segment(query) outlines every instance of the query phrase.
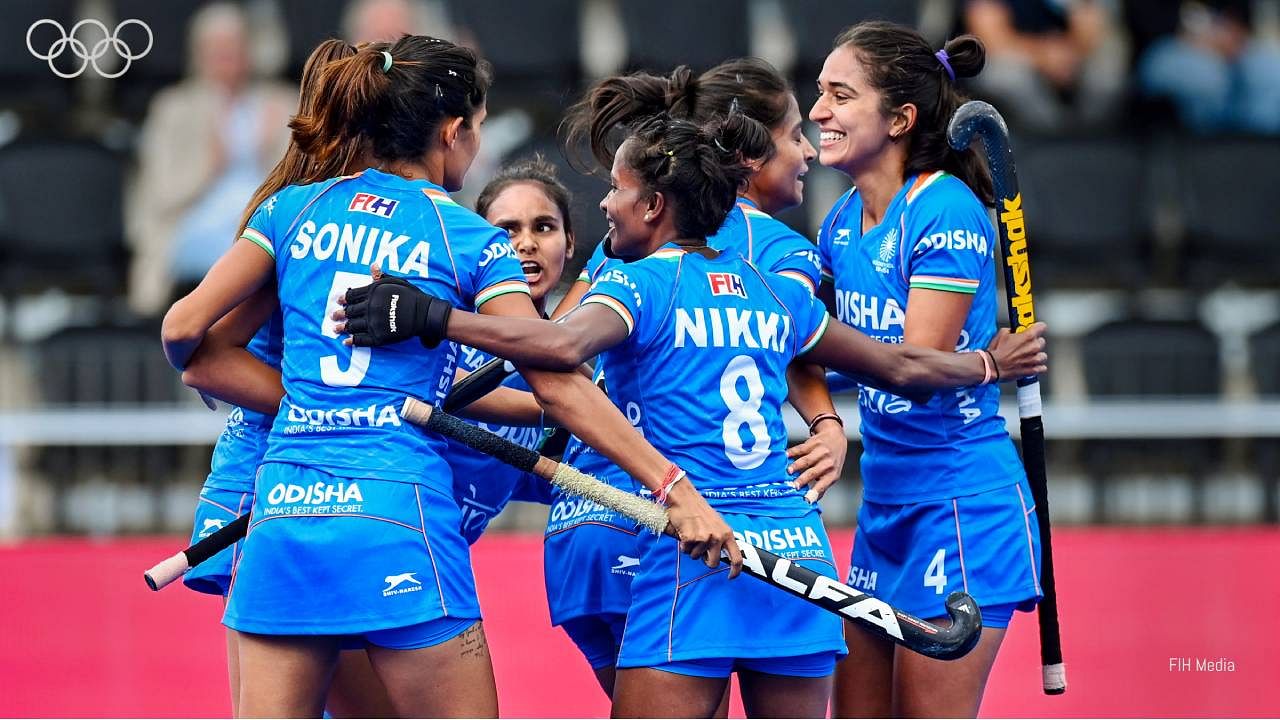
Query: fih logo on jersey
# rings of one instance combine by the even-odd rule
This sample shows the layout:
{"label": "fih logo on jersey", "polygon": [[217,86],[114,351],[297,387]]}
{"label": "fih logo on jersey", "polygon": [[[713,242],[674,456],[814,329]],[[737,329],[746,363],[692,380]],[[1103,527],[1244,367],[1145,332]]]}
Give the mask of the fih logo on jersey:
{"label": "fih logo on jersey", "polygon": [[724,295],[733,295],[746,299],[747,295],[742,279],[739,275],[731,273],[707,273],[707,276],[712,294],[717,296]]}
{"label": "fih logo on jersey", "polygon": [[357,211],[376,215],[387,218],[391,218],[398,204],[397,200],[390,199],[367,193],[356,193],[349,204],[348,211]]}
{"label": "fih logo on jersey", "polygon": [[415,572],[408,572],[395,575],[385,576],[384,581],[388,585],[381,591],[384,597],[420,591],[422,590],[422,582],[415,578]]}

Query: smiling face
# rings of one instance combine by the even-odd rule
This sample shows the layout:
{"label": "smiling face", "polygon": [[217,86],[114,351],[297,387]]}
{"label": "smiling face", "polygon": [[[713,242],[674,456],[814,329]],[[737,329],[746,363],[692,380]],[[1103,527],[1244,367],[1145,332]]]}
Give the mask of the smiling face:
{"label": "smiling face", "polygon": [[785,118],[771,131],[775,149],[775,155],[753,175],[749,183],[748,194],[765,212],[773,214],[802,203],[804,185],[803,178],[817,152],[803,133],[803,122],[796,100],[792,95]]}
{"label": "smiling face", "polygon": [[890,138],[891,120],[881,110],[882,94],[870,85],[864,66],[854,49],[846,45],[836,49],[828,55],[818,79],[819,96],[809,113],[809,119],[817,124],[821,133],[818,158],[821,164],[837,169],[855,178],[885,156],[893,143]]}
{"label": "smiling face", "polygon": [[558,207],[537,182],[526,181],[512,183],[502,190],[490,203],[485,218],[492,224],[508,232],[536,305],[540,307],[547,293],[559,280],[566,260],[573,255],[572,241],[565,231],[565,220]]}
{"label": "smiling face", "polygon": [[651,202],[653,194],[643,183],[640,178],[625,160],[634,140],[626,140],[616,153],[611,171],[611,189],[601,202],[600,207],[605,214],[609,225],[607,239],[614,255],[630,259],[648,256],[654,228],[652,223]]}

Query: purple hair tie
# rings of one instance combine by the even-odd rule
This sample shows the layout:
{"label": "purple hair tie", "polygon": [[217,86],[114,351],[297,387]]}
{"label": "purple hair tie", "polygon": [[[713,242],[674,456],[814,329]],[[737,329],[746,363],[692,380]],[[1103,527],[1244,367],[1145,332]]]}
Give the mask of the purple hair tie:
{"label": "purple hair tie", "polygon": [[949,61],[949,57],[945,49],[941,49],[935,53],[935,56],[943,66],[948,76],[952,82],[956,82],[956,75]]}

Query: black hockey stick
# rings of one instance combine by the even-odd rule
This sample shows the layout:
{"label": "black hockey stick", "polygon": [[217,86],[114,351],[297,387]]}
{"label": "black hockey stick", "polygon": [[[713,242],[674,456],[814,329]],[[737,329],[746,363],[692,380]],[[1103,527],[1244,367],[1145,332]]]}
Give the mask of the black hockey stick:
{"label": "black hockey stick", "polygon": [[465,408],[502,385],[506,378],[515,372],[515,365],[501,358],[493,358],[456,383],[445,399],[443,407],[446,412],[453,413]]}
{"label": "black hockey stick", "polygon": [[[493,358],[480,366],[474,371],[454,384],[443,405],[443,410],[448,413],[456,413],[498,388],[516,370],[514,364],[500,358]],[[561,322],[576,310],[576,308],[555,321]]]}
{"label": "black hockey stick", "polygon": [[[963,592],[954,592],[947,598],[946,607],[952,621],[950,627],[940,627],[895,609],[878,599],[779,556],[739,540],[747,573],[761,580],[859,624],[876,634],[923,655],[944,660],[956,659],[968,653],[977,643],[981,629],[980,611],[972,598]],[[429,404],[409,397],[400,409],[402,417],[423,428],[448,437],[521,470],[535,474],[567,491],[613,509],[658,533],[675,534],[668,524],[665,509],[660,505],[602,482],[566,464],[557,462],[438,410]]]}
{"label": "black hockey stick", "polygon": [[177,579],[196,566],[234,544],[245,536],[249,524],[250,516],[246,513],[182,551],[163,561],[144,573],[144,579],[151,590],[156,591]]}
{"label": "black hockey stick", "polygon": [[[949,122],[948,139],[954,149],[963,150],[969,147],[975,134],[982,138],[993,181],[1010,325],[1013,332],[1020,332],[1035,322],[1035,317],[1026,231],[1013,154],[1005,121],[994,107],[983,101],[969,101],[960,107]],[[1043,594],[1038,610],[1041,650],[1043,689],[1046,694],[1062,694],[1066,688],[1066,674],[1062,654],[1052,551],[1041,399],[1038,376],[1017,379],[1017,393],[1020,421],[1022,457],[1035,505],[1042,548],[1042,571],[1040,580]]]}

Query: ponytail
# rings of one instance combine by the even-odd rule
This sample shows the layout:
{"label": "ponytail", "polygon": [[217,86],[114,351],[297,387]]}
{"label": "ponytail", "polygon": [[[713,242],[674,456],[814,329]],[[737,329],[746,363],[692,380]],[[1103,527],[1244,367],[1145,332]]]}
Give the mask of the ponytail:
{"label": "ponytail", "polygon": [[371,155],[382,160],[419,159],[428,151],[435,131],[447,117],[461,117],[468,126],[473,115],[484,105],[491,77],[490,66],[468,48],[427,36],[405,36],[393,43],[371,43],[363,46],[352,56],[326,65],[320,73],[315,103],[310,112],[298,116],[290,123],[295,141],[305,154],[330,155],[336,147],[362,136],[366,138]]}
{"label": "ponytail", "polygon": [[675,229],[682,238],[706,238],[717,231],[736,202],[737,194],[746,184],[752,173],[748,160],[762,155],[772,144],[771,134],[762,124],[736,112],[702,125],[664,115],[641,120],[630,137],[623,160],[636,174],[651,192],[661,192],[674,211]]}
{"label": "ponytail", "polygon": [[[289,185],[317,181],[355,171],[354,166],[364,153],[361,142],[349,142],[337,148],[332,153],[309,156],[303,153],[296,142],[291,138],[284,155],[254,192],[242,215],[237,237],[243,232],[256,208],[280,190]],[[299,93],[299,115],[305,115],[312,111],[320,70],[328,63],[353,56],[357,50],[349,44],[336,38],[322,41],[312,52],[303,67]]]}
{"label": "ponytail", "polygon": [[[611,166],[624,129],[647,119],[662,114],[703,124],[736,112],[744,114],[772,131],[786,118],[792,99],[792,89],[783,76],[767,62],[758,58],[740,58],[726,61],[698,76],[687,66],[678,66],[667,78],[643,72],[606,78],[591,88],[583,99],[571,108],[561,128],[571,162],[578,160],[572,151],[586,144],[596,162],[605,167]],[[762,154],[751,158],[765,163],[775,150],[771,141]]]}

